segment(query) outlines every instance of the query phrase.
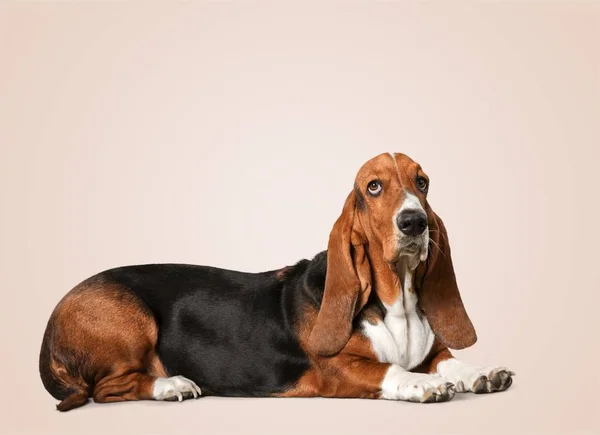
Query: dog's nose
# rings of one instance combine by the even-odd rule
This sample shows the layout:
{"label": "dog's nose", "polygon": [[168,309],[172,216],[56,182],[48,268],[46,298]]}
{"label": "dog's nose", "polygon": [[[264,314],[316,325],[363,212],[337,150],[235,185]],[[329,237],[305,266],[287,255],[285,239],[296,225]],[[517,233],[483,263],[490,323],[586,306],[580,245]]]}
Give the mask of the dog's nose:
{"label": "dog's nose", "polygon": [[427,220],[426,216],[423,212],[416,210],[403,210],[397,218],[397,224],[400,231],[406,235],[411,236],[416,236],[422,234],[427,227]]}

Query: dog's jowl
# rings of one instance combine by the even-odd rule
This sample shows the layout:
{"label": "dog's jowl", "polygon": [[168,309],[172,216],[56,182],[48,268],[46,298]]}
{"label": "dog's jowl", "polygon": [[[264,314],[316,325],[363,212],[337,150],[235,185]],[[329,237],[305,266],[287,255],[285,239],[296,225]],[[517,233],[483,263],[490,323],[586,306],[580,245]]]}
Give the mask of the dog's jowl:
{"label": "dog's jowl", "polygon": [[176,264],[158,264],[123,267],[102,272],[80,283],[61,300],[50,317],[40,352],[40,373],[45,388],[60,402],[56,407],[63,412],[83,405],[91,398],[100,403],[133,400],[184,400],[208,395],[227,396],[349,397],[432,402],[450,401],[457,392],[486,393],[505,390],[511,385],[513,373],[502,367],[476,367],[453,358],[449,349],[462,349],[476,342],[476,333],[461,300],[453,268],[448,237],[444,224],[428,203],[429,178],[418,164],[404,154],[382,154],[362,165],[341,214],[331,230],[327,251],[282,269],[259,273],[247,273],[204,266]]}

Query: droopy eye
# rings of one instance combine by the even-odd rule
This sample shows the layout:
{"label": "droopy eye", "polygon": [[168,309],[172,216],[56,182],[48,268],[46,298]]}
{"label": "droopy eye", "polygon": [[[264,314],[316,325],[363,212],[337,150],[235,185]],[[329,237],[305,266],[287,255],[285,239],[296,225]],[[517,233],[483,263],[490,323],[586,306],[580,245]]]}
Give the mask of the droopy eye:
{"label": "droopy eye", "polygon": [[371,195],[375,196],[379,194],[382,190],[382,185],[380,181],[378,180],[373,180],[369,182],[368,187],[368,191]]}
{"label": "droopy eye", "polygon": [[418,176],[416,180],[417,187],[422,191],[425,192],[428,190],[428,180],[423,177],[419,176]]}

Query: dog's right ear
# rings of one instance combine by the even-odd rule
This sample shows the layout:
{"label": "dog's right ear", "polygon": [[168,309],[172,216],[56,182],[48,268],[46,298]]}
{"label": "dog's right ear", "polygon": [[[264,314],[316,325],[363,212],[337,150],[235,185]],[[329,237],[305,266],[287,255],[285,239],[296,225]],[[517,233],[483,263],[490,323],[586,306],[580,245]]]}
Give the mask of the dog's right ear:
{"label": "dog's right ear", "polygon": [[365,247],[365,236],[357,216],[356,203],[356,195],[353,191],[347,198],[341,215],[336,222],[330,234],[327,255],[327,267],[324,293],[319,313],[309,339],[308,346],[311,351],[321,355],[332,355],[337,353],[347,344],[352,332],[352,322],[354,317],[366,303],[371,290],[371,270]]}

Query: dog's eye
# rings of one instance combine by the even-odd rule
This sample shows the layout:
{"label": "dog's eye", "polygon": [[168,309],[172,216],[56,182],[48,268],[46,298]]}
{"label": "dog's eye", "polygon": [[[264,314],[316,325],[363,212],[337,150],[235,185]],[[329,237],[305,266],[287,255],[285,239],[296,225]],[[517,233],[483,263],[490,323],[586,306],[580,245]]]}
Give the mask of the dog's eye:
{"label": "dog's eye", "polygon": [[368,192],[372,195],[378,195],[382,190],[382,185],[380,181],[378,180],[374,180],[368,183]]}
{"label": "dog's eye", "polygon": [[418,176],[416,181],[417,185],[417,186],[421,191],[426,192],[428,188],[428,182],[426,178]]}

